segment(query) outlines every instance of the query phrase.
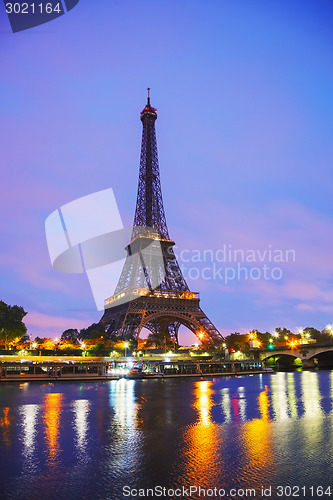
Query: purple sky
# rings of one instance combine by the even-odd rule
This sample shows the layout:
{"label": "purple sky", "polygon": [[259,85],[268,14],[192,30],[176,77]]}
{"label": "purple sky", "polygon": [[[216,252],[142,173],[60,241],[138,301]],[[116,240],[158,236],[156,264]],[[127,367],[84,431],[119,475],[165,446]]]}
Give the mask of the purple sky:
{"label": "purple sky", "polygon": [[[333,47],[333,5],[331,1],[224,1],[133,1],[81,0],[76,9],[44,26],[12,35],[2,4],[0,9],[1,65],[0,91],[1,237],[1,299],[8,303],[22,305],[29,313],[26,320],[31,335],[58,337],[66,328],[81,328],[100,319],[85,275],[62,275],[51,268],[44,231],[45,217],[65,203],[112,186],[125,224],[131,224],[135,208],[141,136],[139,114],[145,103],[147,86],[151,87],[151,102],[158,109],[157,132],[163,196],[169,230],[179,253],[183,250],[221,250],[225,245],[244,250],[295,250],[296,262],[272,264],[268,262],[247,263],[247,267],[281,267],[282,277],[278,280],[240,278],[226,285],[221,279],[187,279],[191,290],[201,292],[201,307],[223,334],[255,328],[266,331],[281,325],[293,329],[312,325],[320,329],[333,322],[333,213],[332,209]],[[201,272],[205,263],[190,263]],[[217,263],[218,267],[234,266],[238,263]],[[192,340],[184,335],[180,339],[184,344]]]}

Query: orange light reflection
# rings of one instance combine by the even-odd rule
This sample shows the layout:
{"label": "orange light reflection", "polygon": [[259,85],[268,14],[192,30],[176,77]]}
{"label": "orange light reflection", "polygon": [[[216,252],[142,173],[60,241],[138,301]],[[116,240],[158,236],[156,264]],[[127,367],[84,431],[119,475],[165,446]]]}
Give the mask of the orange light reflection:
{"label": "orange light reflection", "polygon": [[214,392],[211,388],[213,381],[199,381],[195,383],[195,389],[194,394],[196,399],[193,406],[198,412],[198,421],[186,431],[184,437],[187,449],[186,453],[185,474],[188,484],[198,484],[202,485],[217,484],[223,468],[223,456],[220,449],[221,437],[221,430],[220,426],[212,421],[211,413],[211,409],[214,404],[212,397]]}
{"label": "orange light reflection", "polygon": [[48,449],[49,456],[48,457],[48,461],[51,466],[55,461],[59,454],[60,449],[59,444],[59,429],[60,417],[62,409],[62,401],[63,395],[56,393],[50,393],[45,395],[44,402],[45,408],[43,416],[43,420],[45,425],[45,432]]}
{"label": "orange light reflection", "polygon": [[270,402],[269,395],[269,390],[266,385],[265,388],[258,396],[258,403],[261,419],[255,419],[245,424],[243,429],[246,448],[246,458],[245,465],[246,471],[252,474],[257,473],[261,470],[265,470],[272,467],[272,463],[274,459],[272,447],[272,428],[269,413]]}
{"label": "orange light reflection", "polygon": [[2,438],[4,443],[8,446],[10,446],[11,442],[10,441],[10,435],[9,433],[11,424],[11,420],[9,416],[9,407],[4,407],[2,410],[2,414],[0,418],[0,426],[2,430]]}

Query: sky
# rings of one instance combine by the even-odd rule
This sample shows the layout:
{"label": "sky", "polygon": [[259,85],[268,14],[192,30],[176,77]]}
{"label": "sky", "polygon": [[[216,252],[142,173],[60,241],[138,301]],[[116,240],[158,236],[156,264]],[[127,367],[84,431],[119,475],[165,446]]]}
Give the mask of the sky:
{"label": "sky", "polygon": [[[76,199],[112,187],[124,225],[132,223],[135,208],[141,137],[140,112],[146,103],[146,87],[151,87],[151,102],[158,114],[156,125],[163,196],[168,228],[190,289],[200,293],[202,309],[221,332],[273,331],[275,327],[297,328],[311,326],[321,329],[333,321],[333,211],[332,206],[333,160],[333,5],[330,0],[281,2],[277,0],[172,0],[82,1],[67,14],[44,25],[12,34],[2,3],[0,7],[0,123],[1,219],[0,273],[1,301],[25,307],[29,335],[56,338],[67,328],[82,328],[100,320],[86,275],[63,274],[52,269],[45,237],[45,220],[54,210]],[[237,256],[222,262],[225,249],[238,250]],[[182,329],[180,343],[191,343],[194,339]]]}

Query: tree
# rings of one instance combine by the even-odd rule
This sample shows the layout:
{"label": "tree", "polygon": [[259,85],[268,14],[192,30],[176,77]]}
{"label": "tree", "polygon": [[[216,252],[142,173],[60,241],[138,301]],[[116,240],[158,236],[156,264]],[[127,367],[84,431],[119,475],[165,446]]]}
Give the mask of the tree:
{"label": "tree", "polygon": [[15,305],[13,306],[8,305],[2,301],[0,301],[0,337],[5,343],[5,350],[8,346],[8,341],[12,341],[17,338],[21,338],[27,331],[26,325],[23,323],[22,319],[26,316],[27,312],[20,306]]}
{"label": "tree", "polygon": [[103,324],[99,323],[94,323],[85,329],[81,329],[79,335],[80,339],[82,340],[93,339],[104,338],[105,334],[105,327]]}
{"label": "tree", "polygon": [[284,327],[283,328],[279,327],[275,329],[276,333],[278,333],[280,339],[284,339],[285,335],[286,336],[292,335],[292,331]]}
{"label": "tree", "polygon": [[16,338],[15,341],[15,346],[17,349],[24,350],[29,348],[30,346],[31,348],[31,339],[29,335],[23,335],[16,343]]}
{"label": "tree", "polygon": [[269,347],[270,343],[269,341],[272,337],[272,336],[270,332],[265,332],[265,333],[257,331],[257,337],[260,342],[260,347],[266,348]]}
{"label": "tree", "polygon": [[75,343],[79,343],[79,335],[80,335],[77,329],[68,329],[64,331],[61,336],[61,341],[68,341],[75,344]]}
{"label": "tree", "polygon": [[146,344],[146,347],[150,347],[155,346],[155,348],[173,348],[174,346],[174,342],[173,342],[169,333],[157,332],[153,332],[148,335],[148,336]]}
{"label": "tree", "polygon": [[313,327],[307,327],[303,329],[303,333],[307,334],[309,335],[311,339],[315,340],[317,342],[326,342],[331,340],[331,337],[328,331],[324,330],[321,332]]}
{"label": "tree", "polygon": [[247,337],[246,335],[242,335],[238,332],[236,332],[228,335],[225,339],[228,349],[241,350],[247,348],[248,348],[249,345],[247,341]]}
{"label": "tree", "polygon": [[39,349],[44,350],[53,350],[54,348],[54,341],[50,338],[40,338],[38,344]]}

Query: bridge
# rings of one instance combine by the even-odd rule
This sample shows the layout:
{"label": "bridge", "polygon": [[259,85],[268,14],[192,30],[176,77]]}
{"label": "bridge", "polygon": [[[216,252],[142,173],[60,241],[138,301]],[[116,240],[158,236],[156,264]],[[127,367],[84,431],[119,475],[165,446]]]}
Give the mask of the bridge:
{"label": "bridge", "polygon": [[[275,347],[272,349],[261,349],[257,351],[258,358],[267,365],[272,364],[285,365],[299,364],[300,366],[309,368],[318,366],[323,367],[333,366],[333,342],[321,343],[305,344],[293,347]],[[301,362],[297,361],[295,360],[300,360]]]}

